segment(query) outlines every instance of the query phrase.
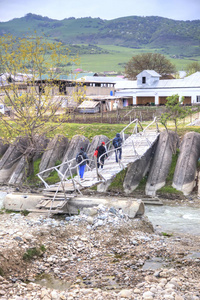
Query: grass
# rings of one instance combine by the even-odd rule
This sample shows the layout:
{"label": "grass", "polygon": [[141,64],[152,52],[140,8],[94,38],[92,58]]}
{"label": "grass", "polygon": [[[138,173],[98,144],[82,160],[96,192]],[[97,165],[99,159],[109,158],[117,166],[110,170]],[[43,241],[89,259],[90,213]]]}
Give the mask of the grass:
{"label": "grass", "polygon": [[106,124],[100,123],[84,124],[70,123],[66,123],[62,125],[62,131],[67,133],[65,135],[70,139],[75,135],[79,134],[83,135],[91,141],[94,136],[99,135],[104,135],[111,139],[115,137],[116,133],[121,131],[126,125],[124,124]]}
{"label": "grass", "polygon": [[166,237],[170,237],[174,235],[173,234],[165,233],[166,232],[161,232],[162,235]]}
{"label": "grass", "polygon": [[[56,170],[55,171],[54,170],[46,180],[46,182],[50,185],[60,181],[60,179]],[[56,166],[62,163],[61,161],[57,160],[55,164],[55,166]]]}
{"label": "grass", "polygon": [[116,174],[115,178],[114,179],[111,183],[108,189],[108,191],[117,192],[122,192],[123,190],[123,184],[126,174],[126,168],[124,171],[123,169],[120,173]]}
{"label": "grass", "polygon": [[[185,70],[187,65],[194,59],[192,56],[188,58],[180,59],[182,58],[172,58],[171,55],[164,53],[165,51],[164,49],[160,49],[154,48],[151,49],[147,48],[136,49],[118,46],[110,45],[99,45],[102,49],[110,52],[106,54],[80,54],[80,61],[79,65],[75,66],[75,68],[79,67],[80,68],[87,71],[100,72],[107,72],[112,71],[118,73],[123,73],[126,63],[135,55],[148,52],[155,53],[159,52],[165,55],[167,59],[168,59],[175,65],[177,70]],[[200,59],[200,57],[195,57],[195,61]]]}
{"label": "grass", "polygon": [[172,160],[169,172],[167,177],[166,180],[165,186],[158,190],[157,192],[165,193],[176,194],[182,194],[182,192],[177,190],[176,189],[172,187],[173,178],[177,161],[178,159],[179,151],[178,148],[176,154],[173,154],[172,156]]}
{"label": "grass", "polygon": [[136,189],[136,191],[144,191],[145,189],[146,184],[147,180],[147,176],[144,176],[142,180],[140,182]]}
{"label": "grass", "polygon": [[43,255],[43,254],[46,250],[44,245],[42,245],[38,248],[35,247],[31,248],[27,249],[27,250],[23,255],[23,260],[28,261],[34,258],[35,257],[39,257]]}

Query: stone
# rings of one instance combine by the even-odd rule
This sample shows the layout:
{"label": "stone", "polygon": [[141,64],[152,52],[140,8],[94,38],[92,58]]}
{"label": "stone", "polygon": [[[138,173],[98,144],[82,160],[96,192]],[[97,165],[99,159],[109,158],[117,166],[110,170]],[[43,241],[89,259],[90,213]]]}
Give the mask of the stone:
{"label": "stone", "polygon": [[[63,158],[62,163],[62,164],[65,163],[65,164],[61,166],[59,171],[63,174],[66,172],[66,176],[67,178],[70,174],[70,172],[66,170],[68,169],[67,161],[71,161],[70,165],[71,167],[71,168],[75,167],[77,164],[76,159],[75,159],[77,154],[80,152],[80,148],[83,147],[86,153],[88,152],[89,143],[89,139],[85,137],[82,135],[76,135],[74,136],[73,136],[70,142],[66,152]],[[76,168],[72,169],[72,170],[72,174],[74,174],[77,172]]]}
{"label": "stone", "polygon": [[170,131],[164,131],[160,133],[160,134],[157,146],[155,152],[152,163],[147,180],[145,191],[146,195],[152,196],[156,196],[156,191],[165,185],[165,183],[171,164],[172,158],[172,154],[176,152],[176,148],[178,148],[179,142],[179,138],[177,134],[177,133]]}
{"label": "stone", "polygon": [[143,295],[143,299],[148,300],[152,300],[154,296],[154,294],[152,292],[148,291],[146,292],[144,292]]}
{"label": "stone", "polygon": [[87,221],[89,224],[93,224],[94,220],[90,215],[87,219]]}
{"label": "stone", "polygon": [[89,166],[92,168],[96,167],[95,166],[93,159],[93,156],[95,151],[98,146],[100,146],[103,141],[106,143],[106,147],[109,151],[110,147],[112,147],[112,143],[108,144],[109,140],[109,138],[107,136],[103,135],[98,135],[94,136],[90,145],[89,144],[88,153],[88,157],[91,161],[90,160]]}
{"label": "stone", "polygon": [[133,292],[132,290],[126,289],[122,289],[119,293],[118,295],[123,298],[129,298],[130,299]]}
{"label": "stone", "polygon": [[135,288],[133,292],[135,293],[133,294],[140,294],[141,292],[141,290],[137,288]]}
{"label": "stone", "polygon": [[182,143],[181,142],[180,153],[177,162],[174,174],[172,186],[178,190],[183,192],[185,196],[186,195],[189,195],[192,191],[196,183],[195,180],[196,179],[197,163],[200,156],[200,134],[195,132],[189,132],[184,135]]}
{"label": "stone", "polygon": [[[56,135],[48,144],[44,153],[42,156],[42,157],[39,168],[40,172],[55,166],[56,165],[56,161],[64,159],[63,158],[64,154],[68,148],[69,144],[68,138],[67,138],[62,135]],[[48,171],[44,173],[42,175],[43,179],[44,178],[48,177],[52,171]]]}
{"label": "stone", "polygon": [[123,184],[124,192],[127,194],[129,194],[135,190],[141,181],[148,171],[150,166],[151,160],[152,159],[155,147],[156,144],[153,144],[146,152],[143,156],[132,163],[129,164],[127,169]]}

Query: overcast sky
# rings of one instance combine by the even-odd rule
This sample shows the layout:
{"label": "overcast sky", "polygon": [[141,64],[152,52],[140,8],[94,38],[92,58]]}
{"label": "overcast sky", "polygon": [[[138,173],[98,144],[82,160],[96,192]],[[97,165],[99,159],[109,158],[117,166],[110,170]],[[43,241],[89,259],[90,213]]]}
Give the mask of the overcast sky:
{"label": "overcast sky", "polygon": [[0,22],[22,17],[28,13],[32,13],[58,20],[71,17],[79,18],[84,17],[90,17],[94,18],[99,17],[102,19],[111,20],[120,17],[137,15],[135,16],[159,16],[177,20],[200,20],[200,0],[126,0],[103,0],[99,1],[95,0],[25,0],[0,0]]}

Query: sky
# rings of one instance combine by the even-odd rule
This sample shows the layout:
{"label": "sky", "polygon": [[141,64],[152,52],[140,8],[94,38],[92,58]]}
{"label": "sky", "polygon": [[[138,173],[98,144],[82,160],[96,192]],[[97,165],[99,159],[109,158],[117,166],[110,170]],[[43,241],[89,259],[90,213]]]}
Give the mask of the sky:
{"label": "sky", "polygon": [[71,17],[79,18],[86,17],[98,18],[109,20],[121,17],[132,16],[158,16],[178,20],[200,20],[200,0],[126,0],[103,0],[99,1],[91,0],[21,0],[0,0],[0,22],[8,21],[14,18],[19,18],[24,16],[28,13],[38,14],[36,15],[46,16],[52,19],[61,20]]}

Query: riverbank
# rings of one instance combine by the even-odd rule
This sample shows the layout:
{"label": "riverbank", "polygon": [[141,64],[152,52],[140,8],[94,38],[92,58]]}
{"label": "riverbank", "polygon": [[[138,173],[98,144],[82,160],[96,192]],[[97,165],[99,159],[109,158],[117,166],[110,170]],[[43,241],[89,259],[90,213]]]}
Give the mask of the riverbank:
{"label": "riverbank", "polygon": [[[200,258],[199,253],[200,237],[180,234],[164,235],[157,229],[155,230],[146,216],[130,220],[122,211],[100,205],[98,208],[86,209],[80,215],[58,219],[53,219],[43,215],[30,214],[26,216],[16,213],[8,214],[4,213],[0,215],[0,297],[7,300],[32,299],[120,299],[172,299],[179,300],[200,299]],[[30,249],[38,250],[31,258]]]}

